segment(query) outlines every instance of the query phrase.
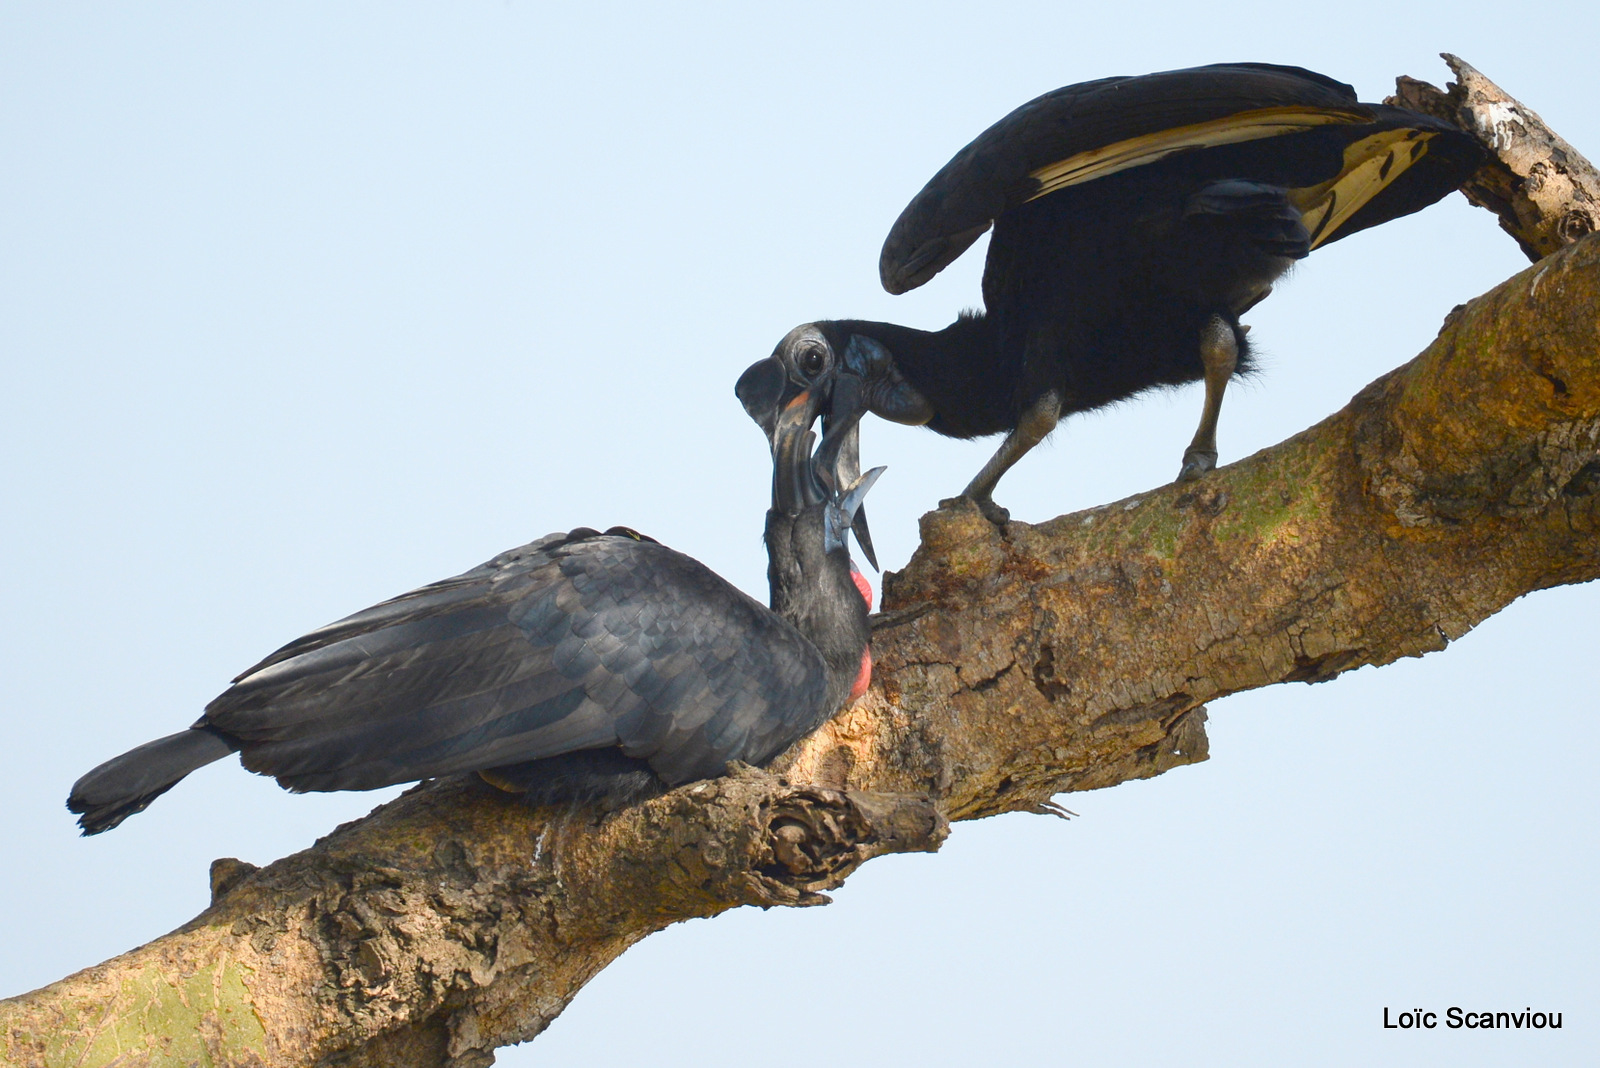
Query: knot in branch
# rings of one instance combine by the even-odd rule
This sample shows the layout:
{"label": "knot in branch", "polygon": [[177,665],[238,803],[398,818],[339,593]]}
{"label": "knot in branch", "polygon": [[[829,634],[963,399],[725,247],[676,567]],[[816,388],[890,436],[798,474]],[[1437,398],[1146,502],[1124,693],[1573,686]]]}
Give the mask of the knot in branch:
{"label": "knot in branch", "polygon": [[826,903],[829,899],[819,891],[839,887],[857,867],[874,857],[897,852],[936,851],[950,831],[947,818],[932,799],[915,795],[837,790],[810,786],[790,787],[781,784],[760,807],[758,849],[751,868],[763,904],[806,905]]}

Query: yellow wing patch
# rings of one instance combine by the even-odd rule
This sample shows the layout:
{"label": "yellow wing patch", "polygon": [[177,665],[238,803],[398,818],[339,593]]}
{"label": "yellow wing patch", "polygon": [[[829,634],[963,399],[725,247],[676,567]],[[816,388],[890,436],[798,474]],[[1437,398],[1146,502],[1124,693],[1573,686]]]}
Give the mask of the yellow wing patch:
{"label": "yellow wing patch", "polygon": [[1435,136],[1433,132],[1402,128],[1382,131],[1346,146],[1341,173],[1331,180],[1313,187],[1289,190],[1289,201],[1301,212],[1303,222],[1311,236],[1310,247],[1314,249],[1329,239],[1351,216],[1396,179],[1427,152],[1429,141]]}
{"label": "yellow wing patch", "polygon": [[1370,114],[1321,108],[1279,107],[1237,113],[1220,119],[1155,132],[1076,154],[1030,173],[1041,185],[1030,201],[1064,188],[1157,161],[1171,154],[1290,134],[1323,125],[1370,123]]}

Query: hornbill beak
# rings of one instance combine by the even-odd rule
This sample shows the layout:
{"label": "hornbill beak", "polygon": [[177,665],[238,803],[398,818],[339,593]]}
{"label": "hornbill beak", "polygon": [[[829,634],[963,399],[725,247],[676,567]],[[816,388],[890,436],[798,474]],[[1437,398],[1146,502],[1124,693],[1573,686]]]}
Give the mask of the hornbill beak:
{"label": "hornbill beak", "polygon": [[886,468],[881,466],[869,471],[855,479],[844,493],[835,495],[825,514],[824,545],[827,551],[846,547],[846,531],[854,529],[866,494]]}
{"label": "hornbill beak", "polygon": [[773,483],[772,506],[774,510],[790,516],[797,515],[807,507],[827,500],[828,492],[818,479],[811,453],[815,436],[810,428],[817,417],[820,403],[815,390],[806,389],[790,399],[772,415],[770,436],[773,458]]}
{"label": "hornbill beak", "polygon": [[[799,386],[788,375],[783,364],[776,355],[754,363],[740,377],[734,391],[747,413],[767,435],[776,459],[783,447],[779,436],[786,421],[800,417],[793,407],[804,396],[814,397],[805,404],[813,421],[819,411],[824,415],[822,444],[811,467],[810,477],[823,479],[825,491],[853,486],[860,475],[858,422],[867,409],[861,377],[849,372],[832,372],[797,394],[791,392]],[[874,570],[880,570],[865,513],[857,508],[852,527],[866,560]],[[798,476],[799,470],[791,456],[787,478],[792,484]]]}
{"label": "hornbill beak", "polygon": [[[838,491],[854,486],[860,476],[859,457],[859,421],[867,410],[862,379],[854,373],[842,373],[835,376],[831,387],[828,407],[823,417],[823,435],[816,459],[816,466]],[[859,506],[853,511],[852,528],[865,558],[875,571],[881,570],[877,561],[865,512]]]}
{"label": "hornbill beak", "polygon": [[[850,474],[847,482],[841,478],[843,462],[822,477],[821,471],[827,443],[812,457],[812,446],[816,438],[810,427],[817,417],[820,400],[815,390],[807,389],[794,396],[774,415],[772,441],[774,468],[772,509],[793,516],[807,507],[826,502],[824,517],[824,544],[827,551],[846,547],[847,531],[855,529],[859,541],[865,524],[861,523],[864,497],[886,468],[879,467],[858,475],[853,468],[858,464],[853,433],[859,412],[842,437],[849,438],[847,449],[835,445],[834,454],[846,453]],[[870,553],[870,542],[862,546]]]}

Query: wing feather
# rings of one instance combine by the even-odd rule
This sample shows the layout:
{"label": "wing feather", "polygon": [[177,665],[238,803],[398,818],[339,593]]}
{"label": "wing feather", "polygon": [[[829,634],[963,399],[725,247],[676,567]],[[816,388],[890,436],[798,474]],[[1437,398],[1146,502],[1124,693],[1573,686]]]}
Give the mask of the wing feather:
{"label": "wing feather", "polygon": [[[1318,175],[1314,184],[1338,177],[1341,145],[1389,128],[1427,132],[1431,150],[1415,158],[1426,164],[1388,172],[1380,184],[1360,179],[1343,192],[1358,192],[1365,198],[1344,214],[1343,226],[1323,227],[1323,241],[1420,209],[1456,188],[1477,164],[1478,154],[1471,140],[1449,124],[1403,109],[1360,103],[1350,86],[1301,68],[1258,64],[1224,64],[1070,85],[1030,101],[997,122],[949,161],[908,205],[889,233],[879,261],[884,289],[901,294],[926,282],[967,249],[1001,214],[1048,193],[1175,157],[1272,138],[1315,138],[1305,143],[1331,161],[1331,172]],[[1271,180],[1263,175],[1241,173],[1213,177]],[[1370,214],[1356,212],[1378,198]],[[1405,191],[1380,197],[1390,186]]]}
{"label": "wing feather", "polygon": [[728,760],[761,761],[818,724],[827,683],[821,657],[791,625],[696,562],[652,541],[585,530],[540,539],[460,575],[392,599],[309,634],[263,660],[209,705],[203,721],[240,743],[245,765],[298,790],[363,789],[440,775],[495,768],[608,745],[648,762],[670,784],[720,773]]}

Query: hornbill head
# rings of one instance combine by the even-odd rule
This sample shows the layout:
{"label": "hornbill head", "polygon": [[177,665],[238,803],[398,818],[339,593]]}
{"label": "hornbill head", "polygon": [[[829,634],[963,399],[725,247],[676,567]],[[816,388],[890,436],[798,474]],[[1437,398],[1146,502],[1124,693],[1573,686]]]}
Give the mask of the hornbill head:
{"label": "hornbill head", "polygon": [[[838,330],[836,324],[824,322],[798,326],[782,339],[770,356],[752,365],[739,377],[735,392],[748,414],[765,431],[777,457],[781,424],[809,412],[807,423],[821,415],[824,433],[813,462],[812,476],[822,482],[813,492],[847,494],[860,480],[858,421],[868,410],[897,422],[926,422],[928,414],[903,412],[909,403],[926,405],[901,379],[886,348],[874,338]],[[851,525],[865,557],[874,569],[879,569],[865,515],[857,506]]]}

